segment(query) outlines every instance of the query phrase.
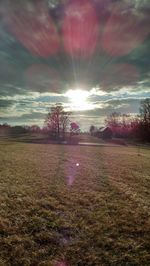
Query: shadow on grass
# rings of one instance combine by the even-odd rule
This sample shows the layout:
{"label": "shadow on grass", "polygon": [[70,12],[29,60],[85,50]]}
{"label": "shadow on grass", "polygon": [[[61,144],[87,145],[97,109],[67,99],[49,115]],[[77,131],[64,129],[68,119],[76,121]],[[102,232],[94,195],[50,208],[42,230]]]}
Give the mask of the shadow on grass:
{"label": "shadow on grass", "polygon": [[68,136],[64,139],[51,139],[48,135],[30,134],[13,134],[9,135],[1,136],[0,139],[9,142],[27,143],[36,144],[48,144],[67,145],[71,145],[90,146],[127,146],[127,145],[126,141],[122,139],[118,139],[104,140],[98,138],[97,140],[89,138],[90,139],[77,136],[70,137]]}
{"label": "shadow on grass", "polygon": [[[68,144],[72,145],[76,145],[80,142],[76,139],[74,139],[66,138],[65,140],[63,139],[49,139],[51,138],[47,136],[43,136],[39,137],[37,135],[23,134],[18,134],[20,135],[12,134],[14,135],[10,135],[0,136],[0,140],[10,142],[28,143],[35,144],[62,144],[64,145]],[[1,144],[5,144],[3,143],[1,142]]]}

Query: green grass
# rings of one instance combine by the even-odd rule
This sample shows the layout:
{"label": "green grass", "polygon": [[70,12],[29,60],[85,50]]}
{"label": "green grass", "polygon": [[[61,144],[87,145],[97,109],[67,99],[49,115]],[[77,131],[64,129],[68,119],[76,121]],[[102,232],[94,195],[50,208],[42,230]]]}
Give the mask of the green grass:
{"label": "green grass", "polygon": [[[55,265],[74,265],[84,266],[105,265],[149,265],[149,231],[150,225],[149,221],[150,185],[150,150],[141,148],[139,157],[136,147],[94,147],[72,146],[37,144],[30,144],[1,141],[0,148],[0,199],[1,203],[0,214],[0,265]],[[72,178],[72,185],[69,185],[70,178]],[[75,164],[80,163],[78,168]],[[59,262],[64,262],[64,264],[59,264]]]}

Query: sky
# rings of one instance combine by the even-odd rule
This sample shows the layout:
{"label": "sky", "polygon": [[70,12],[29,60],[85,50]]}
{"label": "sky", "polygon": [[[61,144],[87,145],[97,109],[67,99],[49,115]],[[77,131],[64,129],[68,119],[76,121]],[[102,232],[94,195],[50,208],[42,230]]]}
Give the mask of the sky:
{"label": "sky", "polygon": [[54,104],[61,102],[65,110],[72,112],[71,119],[79,124],[82,130],[88,130],[91,125],[102,126],[106,117],[113,112],[123,113],[134,115],[138,114],[141,100],[150,97],[150,20],[149,16],[150,6],[149,0],[119,0],[56,0],[29,0],[25,1],[21,0],[0,0],[0,123],[7,123],[13,125],[36,125],[43,126],[47,113]]}

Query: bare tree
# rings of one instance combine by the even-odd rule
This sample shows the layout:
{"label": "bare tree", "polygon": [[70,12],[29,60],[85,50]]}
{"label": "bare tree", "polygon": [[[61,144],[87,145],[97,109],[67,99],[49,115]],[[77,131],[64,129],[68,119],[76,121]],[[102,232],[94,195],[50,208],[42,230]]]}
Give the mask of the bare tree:
{"label": "bare tree", "polygon": [[62,130],[62,134],[63,138],[65,138],[66,130],[69,123],[70,122],[69,117],[71,113],[70,112],[62,111],[60,119]]}
{"label": "bare tree", "polygon": [[94,136],[95,126],[94,125],[91,125],[89,130],[92,137],[93,134]]}
{"label": "bare tree", "polygon": [[150,98],[148,98],[142,101],[141,102],[140,113],[141,117],[141,121],[138,128],[140,138],[144,140],[145,141],[150,141]]}
{"label": "bare tree", "polygon": [[145,100],[141,101],[141,106],[140,111],[141,117],[143,122],[149,125],[150,125],[150,98],[146,98]]}
{"label": "bare tree", "polygon": [[66,112],[61,104],[57,104],[51,108],[49,112],[45,121],[45,123],[47,126],[52,135],[57,139],[58,139],[62,136],[64,139],[65,135],[69,121],[69,118],[70,112]]}
{"label": "bare tree", "polygon": [[110,127],[113,128],[117,127],[119,125],[120,121],[120,113],[114,112],[108,116],[105,121],[105,124]]}

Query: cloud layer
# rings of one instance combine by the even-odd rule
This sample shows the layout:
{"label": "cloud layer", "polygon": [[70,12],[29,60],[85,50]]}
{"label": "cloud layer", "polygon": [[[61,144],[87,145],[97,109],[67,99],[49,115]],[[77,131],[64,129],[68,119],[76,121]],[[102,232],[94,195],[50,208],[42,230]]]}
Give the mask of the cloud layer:
{"label": "cloud layer", "polygon": [[[38,1],[36,5],[34,1],[17,1],[11,2],[9,0],[0,2],[0,99],[0,123],[23,124],[38,124],[42,125],[48,109],[55,103],[60,102],[68,109],[72,109],[70,99],[65,96],[66,91],[70,89],[80,88],[91,92],[86,102],[93,106],[91,110],[79,111],[72,115],[72,119],[79,121],[83,129],[87,129],[91,124],[102,125],[105,118],[108,114],[115,110],[123,113],[137,113],[139,109],[140,100],[150,96],[150,75],[149,52],[150,44],[149,33],[149,12],[148,1],[132,1],[132,6],[130,1],[124,0],[120,1],[102,0],[87,1],[83,1],[79,0],[75,1],[68,0],[64,1]],[[50,28],[52,33],[48,34]],[[81,27],[77,27],[78,23]]]}

